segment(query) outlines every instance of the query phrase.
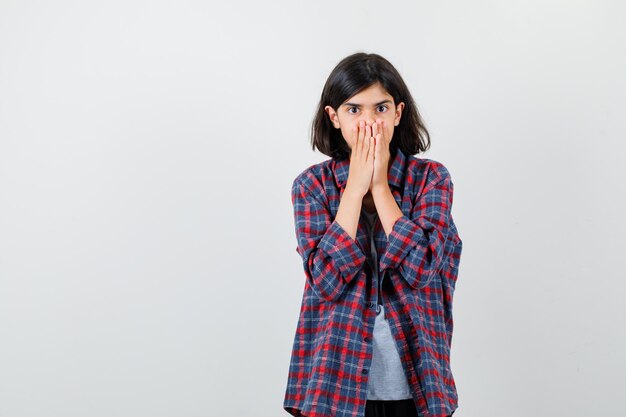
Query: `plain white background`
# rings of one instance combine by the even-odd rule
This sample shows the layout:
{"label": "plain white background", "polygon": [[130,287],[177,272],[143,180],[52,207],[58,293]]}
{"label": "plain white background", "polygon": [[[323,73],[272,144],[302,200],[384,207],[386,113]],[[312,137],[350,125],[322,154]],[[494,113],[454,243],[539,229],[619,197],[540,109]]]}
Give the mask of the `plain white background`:
{"label": "plain white background", "polygon": [[296,246],[290,191],[292,181],[304,168],[328,158],[309,147],[309,127],[326,77],[341,58],[357,51],[380,53],[392,62],[408,83],[432,136],[432,149],[423,155],[447,166],[455,184],[453,215],[464,245],[454,303],[455,328],[451,361],[460,400],[455,417],[595,416],[623,414],[626,337],[624,329],[624,213],[626,78],[624,4],[617,1],[290,2],[116,1],[1,1],[0,9],[0,417],[287,416],[282,406],[290,355],[305,280]]}

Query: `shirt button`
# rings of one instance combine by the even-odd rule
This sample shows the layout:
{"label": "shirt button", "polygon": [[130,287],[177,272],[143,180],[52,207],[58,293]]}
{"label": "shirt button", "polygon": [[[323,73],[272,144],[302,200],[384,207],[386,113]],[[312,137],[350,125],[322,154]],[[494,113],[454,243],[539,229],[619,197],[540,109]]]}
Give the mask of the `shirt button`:
{"label": "shirt button", "polygon": [[368,372],[368,370],[367,369],[363,369],[362,372],[363,374],[367,374]]}
{"label": "shirt button", "polygon": [[365,335],[364,340],[365,342],[369,342],[370,341],[370,337],[366,336]]}

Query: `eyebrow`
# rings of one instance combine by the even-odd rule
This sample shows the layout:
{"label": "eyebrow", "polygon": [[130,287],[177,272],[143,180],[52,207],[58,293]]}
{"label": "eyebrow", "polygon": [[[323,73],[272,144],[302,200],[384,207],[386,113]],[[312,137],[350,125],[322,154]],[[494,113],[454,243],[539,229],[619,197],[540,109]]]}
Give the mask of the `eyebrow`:
{"label": "eyebrow", "polygon": [[[361,107],[363,106],[361,104],[353,103],[347,102],[349,103],[344,103],[343,107],[344,106],[348,106]],[[388,103],[392,103],[392,101],[388,99],[386,100],[384,100],[375,104],[374,106],[377,106]]]}

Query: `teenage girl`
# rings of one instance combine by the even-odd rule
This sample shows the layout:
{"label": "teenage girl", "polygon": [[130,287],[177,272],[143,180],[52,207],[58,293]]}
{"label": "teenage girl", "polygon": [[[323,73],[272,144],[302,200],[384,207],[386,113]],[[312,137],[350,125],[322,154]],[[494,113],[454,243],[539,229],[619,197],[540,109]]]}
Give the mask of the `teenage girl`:
{"label": "teenage girl", "polygon": [[334,69],[326,83],[312,127],[312,146],[332,158],[308,168],[294,180],[292,190],[298,246],[307,279],[292,356],[284,407],[293,416],[410,417],[451,416],[457,407],[456,389],[449,365],[449,353],[452,329],[451,304],[462,244],[451,216],[452,184],[448,170],[438,161],[412,156],[430,148],[430,138],[406,85],[394,67],[378,54],[356,53],[343,59]]}

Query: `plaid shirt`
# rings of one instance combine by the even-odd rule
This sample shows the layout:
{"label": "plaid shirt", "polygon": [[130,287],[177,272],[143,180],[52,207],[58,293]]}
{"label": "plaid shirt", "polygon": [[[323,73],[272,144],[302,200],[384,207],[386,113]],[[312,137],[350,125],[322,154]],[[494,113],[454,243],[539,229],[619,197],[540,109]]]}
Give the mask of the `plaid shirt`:
{"label": "plaid shirt", "polygon": [[[296,177],[292,186],[292,201],[294,209],[297,244],[296,250],[303,260],[305,280],[303,297],[293,345],[283,408],[294,417],[364,417],[367,394],[368,373],[372,357],[372,340],[376,311],[376,299],[378,286],[366,255],[371,250],[365,219],[360,219],[355,240],[334,220],[349,172],[349,159],[341,160],[329,159],[308,168]],[[438,161],[405,155],[398,149],[387,176],[391,192],[404,215],[395,222],[391,234],[387,236],[380,222],[376,223],[375,235],[379,264],[379,276],[388,275],[381,290],[382,299],[418,413],[424,417],[442,417],[451,415],[458,406],[456,387],[450,366],[450,351],[453,327],[452,304],[462,248],[462,243],[451,215],[453,184],[448,170]]]}

